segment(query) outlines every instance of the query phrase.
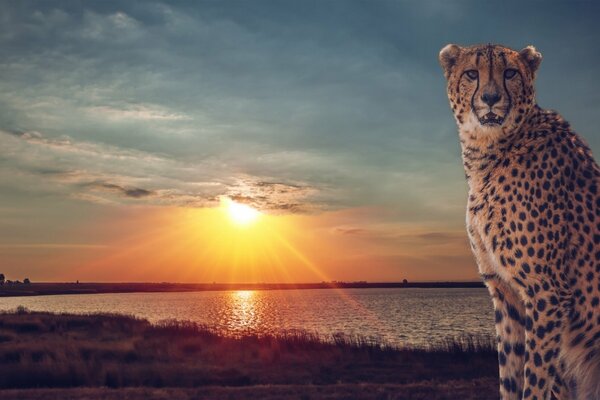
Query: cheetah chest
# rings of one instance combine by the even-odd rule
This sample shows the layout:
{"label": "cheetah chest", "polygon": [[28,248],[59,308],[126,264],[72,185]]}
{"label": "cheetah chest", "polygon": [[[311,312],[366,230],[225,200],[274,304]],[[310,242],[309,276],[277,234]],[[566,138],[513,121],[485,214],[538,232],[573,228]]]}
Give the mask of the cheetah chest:
{"label": "cheetah chest", "polygon": [[502,267],[496,251],[497,247],[497,234],[502,224],[501,218],[493,202],[484,202],[478,196],[470,195],[467,207],[466,218],[466,223],[468,235],[473,253],[479,268],[480,274],[496,274],[510,280],[507,269]]}

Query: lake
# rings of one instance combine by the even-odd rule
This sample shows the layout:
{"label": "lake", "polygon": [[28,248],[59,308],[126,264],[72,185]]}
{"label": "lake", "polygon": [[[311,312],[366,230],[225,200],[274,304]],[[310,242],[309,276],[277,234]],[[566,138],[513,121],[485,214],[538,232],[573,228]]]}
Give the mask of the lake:
{"label": "lake", "polygon": [[245,332],[268,333],[293,329],[307,330],[325,336],[340,332],[376,338],[393,344],[422,346],[437,342],[443,339],[464,334],[495,335],[492,304],[486,289],[432,289],[402,288],[378,289],[331,289],[244,291],[216,291],[173,293],[133,293],[18,297],[0,298],[0,310],[12,310],[19,306],[38,311],[78,313],[102,312],[127,314],[145,318],[152,322],[169,319],[188,320],[213,327],[231,335]]}

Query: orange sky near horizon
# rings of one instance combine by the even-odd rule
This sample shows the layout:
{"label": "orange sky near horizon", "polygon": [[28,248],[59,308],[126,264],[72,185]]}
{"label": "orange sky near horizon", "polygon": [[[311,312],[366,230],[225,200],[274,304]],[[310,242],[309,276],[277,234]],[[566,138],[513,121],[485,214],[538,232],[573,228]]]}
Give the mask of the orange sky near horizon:
{"label": "orange sky near horizon", "polygon": [[[9,279],[23,279],[19,272],[26,269],[32,281],[92,281],[115,282],[133,281],[142,282],[315,282],[336,280],[345,281],[388,281],[477,280],[477,273],[462,229],[433,232],[422,225],[386,223],[383,211],[372,208],[359,208],[309,214],[261,215],[255,221],[240,225],[232,219],[227,207],[223,205],[211,208],[142,207],[112,209],[112,214],[90,221],[84,221],[72,228],[74,240],[68,243],[37,243],[4,245],[0,250],[3,256],[0,266]],[[85,240],[92,237],[95,242]]]}

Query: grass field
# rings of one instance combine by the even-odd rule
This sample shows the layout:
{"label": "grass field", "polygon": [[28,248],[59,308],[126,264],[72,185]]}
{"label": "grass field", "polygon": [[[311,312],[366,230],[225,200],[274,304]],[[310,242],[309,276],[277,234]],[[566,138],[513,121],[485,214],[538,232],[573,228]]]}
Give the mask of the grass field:
{"label": "grass field", "polygon": [[138,399],[189,398],[308,399],[331,398],[400,399],[497,398],[497,357],[494,342],[488,338],[462,337],[435,344],[425,349],[401,349],[361,338],[340,335],[324,338],[305,332],[287,332],[267,336],[245,335],[238,337],[226,337],[208,328],[187,322],[166,322],[154,325],[144,320],[118,315],[77,315],[20,311],[0,314],[0,390],[0,398],[44,399],[49,398],[72,399]]}
{"label": "grass field", "polygon": [[480,378],[482,379],[439,382],[433,381],[405,384],[344,384],[322,385],[261,385],[242,387],[217,387],[211,386],[199,388],[127,388],[121,389],[99,388],[43,389],[0,390],[1,398],[7,400],[47,400],[51,399],[72,400],[208,400],[220,399],[235,400],[241,399],[252,400],[352,400],[356,399],[369,400],[481,400],[498,399],[496,378]]}

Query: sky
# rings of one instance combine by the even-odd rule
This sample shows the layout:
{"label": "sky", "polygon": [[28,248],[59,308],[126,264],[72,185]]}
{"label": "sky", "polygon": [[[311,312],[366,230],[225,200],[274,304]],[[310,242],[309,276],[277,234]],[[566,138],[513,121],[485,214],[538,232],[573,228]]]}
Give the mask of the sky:
{"label": "sky", "polygon": [[[589,143],[594,153],[600,153],[600,134],[596,125],[600,101],[599,5],[591,1],[333,1],[48,1],[7,1],[0,3],[0,269],[10,280],[28,277],[33,281],[312,282],[326,280],[402,281],[473,280],[479,279],[464,230],[466,187],[454,120],[448,106],[444,78],[436,56],[445,44],[499,43],[518,49],[533,44],[544,56],[537,78],[538,104],[558,110]],[[234,226],[223,213],[223,198],[249,205],[263,213],[255,226]]]}

